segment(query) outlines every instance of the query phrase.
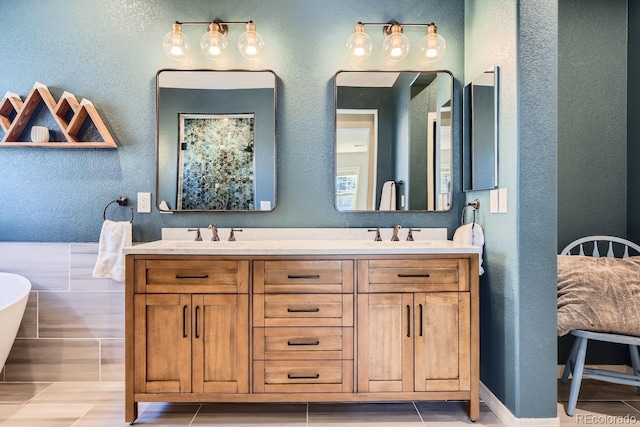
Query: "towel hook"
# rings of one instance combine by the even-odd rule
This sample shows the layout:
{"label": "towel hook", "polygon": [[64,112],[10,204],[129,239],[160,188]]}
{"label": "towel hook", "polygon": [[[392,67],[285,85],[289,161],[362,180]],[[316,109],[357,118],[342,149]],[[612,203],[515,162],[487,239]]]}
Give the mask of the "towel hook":
{"label": "towel hook", "polygon": [[467,207],[472,207],[473,211],[473,216],[472,229],[474,225],[475,227],[476,217],[476,213],[477,209],[479,209],[480,205],[480,201],[477,199],[474,200],[465,204],[462,211],[461,220],[461,225],[464,225],[465,212]]}
{"label": "towel hook", "polygon": [[[128,198],[125,196],[120,196],[119,198],[112,201],[107,204],[104,209],[103,214],[103,220],[106,220],[106,213],[107,209],[111,204],[116,203],[121,206],[127,206],[128,204]],[[131,220],[128,222],[132,223],[134,218],[134,210],[132,206],[131,209]]]}

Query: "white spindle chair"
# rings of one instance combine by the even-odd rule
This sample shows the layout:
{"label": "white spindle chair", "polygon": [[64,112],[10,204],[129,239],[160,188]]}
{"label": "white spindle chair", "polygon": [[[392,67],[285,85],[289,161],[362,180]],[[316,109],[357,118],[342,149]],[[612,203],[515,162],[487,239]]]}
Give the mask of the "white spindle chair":
{"label": "white spindle chair", "polygon": [[[637,349],[640,344],[640,337],[583,330],[573,330],[569,333],[575,337],[562,377],[561,382],[566,383],[570,374],[572,375],[569,398],[566,411],[568,415],[574,415],[581,383],[583,378],[588,378],[615,383],[635,386],[640,393],[640,357]],[[584,368],[587,345],[589,339],[601,341],[628,345],[634,375],[626,374],[604,369]],[[569,244],[561,251],[561,255],[580,255],[585,256],[585,243],[588,249],[592,245],[591,257],[601,257],[598,242],[604,242],[602,246],[606,246],[606,257],[616,257],[614,243],[618,253],[623,252],[618,258],[626,258],[630,256],[629,248],[637,251],[635,255],[640,254],[640,246],[632,242],[622,238],[611,236],[598,235],[585,237],[574,241]],[[572,253],[577,247],[579,253]]]}

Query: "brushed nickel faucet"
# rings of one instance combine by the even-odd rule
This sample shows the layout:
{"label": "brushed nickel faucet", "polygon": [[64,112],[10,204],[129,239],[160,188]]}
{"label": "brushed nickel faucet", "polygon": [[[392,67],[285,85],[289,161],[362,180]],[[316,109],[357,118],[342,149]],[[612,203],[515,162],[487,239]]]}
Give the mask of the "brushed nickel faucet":
{"label": "brushed nickel faucet", "polygon": [[200,228],[196,228],[194,229],[188,229],[188,231],[194,231],[196,232],[196,236],[194,240],[195,241],[202,241],[202,238]]}
{"label": "brushed nickel faucet", "polygon": [[212,236],[211,241],[220,241],[220,239],[218,233],[217,225],[215,224],[211,225],[211,223],[208,227],[212,232]]}
{"label": "brushed nickel faucet", "polygon": [[420,229],[416,229],[410,228],[408,232],[407,239],[405,240],[410,241],[414,241],[414,238],[412,232],[414,231],[419,232],[422,230]]}
{"label": "brushed nickel faucet", "polygon": [[376,232],[376,234],[374,240],[375,241],[382,241],[380,233],[380,229],[378,228],[374,229],[368,229],[368,232]]}
{"label": "brushed nickel faucet", "polygon": [[230,233],[228,240],[229,241],[236,241],[235,235],[234,232],[240,232],[244,231],[241,229],[237,229],[231,228]]}
{"label": "brushed nickel faucet", "polygon": [[391,241],[399,241],[399,239],[398,235],[399,231],[402,227],[400,224],[396,224],[393,228],[393,235],[391,239]]}

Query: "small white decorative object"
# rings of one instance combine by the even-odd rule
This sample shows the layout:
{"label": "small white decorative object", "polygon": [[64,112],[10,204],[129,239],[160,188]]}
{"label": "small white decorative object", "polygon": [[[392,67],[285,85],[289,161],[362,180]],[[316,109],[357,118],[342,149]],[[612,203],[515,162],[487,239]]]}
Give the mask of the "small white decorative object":
{"label": "small white decorative object", "polygon": [[40,143],[49,141],[49,130],[47,127],[43,126],[33,126],[31,130],[31,138],[32,142]]}

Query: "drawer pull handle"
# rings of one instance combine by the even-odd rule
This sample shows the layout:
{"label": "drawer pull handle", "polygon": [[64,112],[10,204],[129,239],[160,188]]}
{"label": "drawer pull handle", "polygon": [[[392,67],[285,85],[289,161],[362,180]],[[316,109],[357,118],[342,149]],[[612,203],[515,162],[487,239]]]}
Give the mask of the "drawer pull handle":
{"label": "drawer pull handle", "polygon": [[410,305],[407,305],[407,337],[411,337],[411,309]]}
{"label": "drawer pull handle", "polygon": [[307,376],[303,375],[294,375],[288,374],[288,379],[319,379],[320,374],[311,375]]}
{"label": "drawer pull handle", "polygon": [[419,304],[420,314],[419,334],[419,336],[423,336],[423,305],[421,304]]}
{"label": "drawer pull handle", "polygon": [[429,278],[430,276],[431,275],[427,273],[425,274],[400,274],[400,272],[397,276],[400,278]]}
{"label": "drawer pull handle", "polygon": [[188,306],[184,304],[183,309],[183,338],[186,338],[187,336],[187,329],[186,318],[186,314]]}
{"label": "drawer pull handle", "polygon": [[317,346],[320,344],[319,341],[311,342],[294,342],[288,341],[288,346]]}
{"label": "drawer pull handle", "polygon": [[289,308],[288,307],[287,312],[292,313],[316,313],[320,311],[320,309],[319,308],[307,309],[295,309]]}
{"label": "drawer pull handle", "polygon": [[198,323],[199,325],[199,315],[200,307],[198,304],[195,309],[195,338],[199,338],[200,337]]}
{"label": "drawer pull handle", "polygon": [[320,275],[287,275],[288,279],[320,279]]}
{"label": "drawer pull handle", "polygon": [[178,274],[174,277],[176,277],[176,279],[207,279],[209,276],[207,274],[203,275],[182,275]]}

